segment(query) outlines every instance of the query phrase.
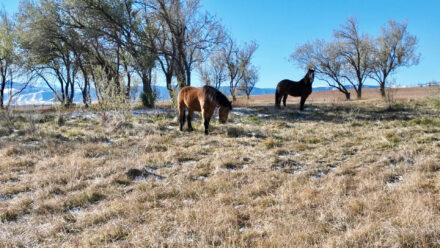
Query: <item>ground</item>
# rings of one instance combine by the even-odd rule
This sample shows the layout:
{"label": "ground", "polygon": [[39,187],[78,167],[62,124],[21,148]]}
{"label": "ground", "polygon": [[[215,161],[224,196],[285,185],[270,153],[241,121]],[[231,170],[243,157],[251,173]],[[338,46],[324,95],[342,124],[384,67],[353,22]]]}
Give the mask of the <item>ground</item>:
{"label": "ground", "polygon": [[387,103],[377,97],[348,101],[319,98],[319,93],[313,93],[303,112],[298,111],[298,98],[291,98],[287,109],[275,110],[269,96],[243,100],[234,109],[227,124],[212,122],[210,135],[205,137],[199,116],[194,121],[195,132],[179,132],[175,109],[164,105],[154,110],[121,110],[108,112],[81,109],[1,112],[0,124],[0,247],[86,247],[90,246],[155,247],[311,247],[440,247],[440,94],[428,94],[432,89],[423,97],[399,97],[399,90],[394,101]]}

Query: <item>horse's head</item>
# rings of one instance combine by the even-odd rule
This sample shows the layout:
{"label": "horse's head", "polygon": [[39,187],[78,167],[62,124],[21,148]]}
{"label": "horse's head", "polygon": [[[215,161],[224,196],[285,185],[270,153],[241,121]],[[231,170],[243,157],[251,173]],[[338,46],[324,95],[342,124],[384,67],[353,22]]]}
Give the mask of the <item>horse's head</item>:
{"label": "horse's head", "polygon": [[228,104],[223,106],[220,106],[219,109],[219,120],[221,123],[225,123],[227,121],[229,113],[232,109],[232,105],[231,102],[228,101]]}
{"label": "horse's head", "polygon": [[309,84],[312,84],[314,80],[314,71],[315,73],[314,69],[309,69],[307,75]]}

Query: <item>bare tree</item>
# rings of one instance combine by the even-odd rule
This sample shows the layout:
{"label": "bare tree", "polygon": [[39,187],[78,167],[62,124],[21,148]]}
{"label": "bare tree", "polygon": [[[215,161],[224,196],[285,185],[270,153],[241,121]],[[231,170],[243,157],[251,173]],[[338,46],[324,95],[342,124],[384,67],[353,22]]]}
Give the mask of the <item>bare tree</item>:
{"label": "bare tree", "polygon": [[[2,34],[0,37],[0,108],[9,108],[14,101],[15,98],[24,91],[35,78],[36,75],[34,70],[26,66],[26,55],[21,53],[18,40],[19,36],[16,20],[9,18],[5,11],[0,11],[0,33]],[[5,107],[6,94],[4,94],[7,89],[7,102]],[[16,82],[20,80],[20,84]]]}
{"label": "bare tree", "polygon": [[223,28],[214,16],[207,13],[200,13],[200,0],[187,0],[183,1],[177,0],[156,0],[151,2],[158,13],[160,19],[170,33],[171,43],[174,49],[168,54],[172,54],[174,74],[176,76],[179,86],[191,85],[191,73],[195,65],[206,60],[212,49],[222,42],[224,34]]}
{"label": "bare tree", "polygon": [[[210,57],[211,53],[219,50],[219,46],[224,44],[224,29],[215,16],[201,10],[200,0],[102,0],[98,1],[86,0],[47,0],[41,1],[23,0],[18,14],[20,27],[19,44],[27,59],[27,63],[50,88],[57,99],[65,105],[72,105],[76,86],[80,87],[83,97],[83,101],[86,106],[91,102],[90,90],[94,84],[98,100],[109,97],[105,96],[109,91],[120,98],[122,93],[126,100],[130,99],[132,83],[140,79],[143,85],[142,99],[145,106],[153,106],[155,100],[152,88],[152,75],[157,65],[164,72],[170,96],[174,96],[174,88],[171,83],[176,79],[179,88],[191,84],[191,75],[194,68],[207,61],[220,70],[213,72],[213,80],[218,87],[225,81],[226,62],[221,63],[219,59],[227,56]],[[249,61],[253,51],[248,51],[249,45],[240,50],[233,50],[238,62],[234,69],[238,70]],[[235,87],[240,80],[241,75],[233,79]]]}
{"label": "bare tree", "polygon": [[242,72],[243,76],[240,84],[240,88],[245,94],[247,98],[248,99],[255,86],[258,81],[258,68],[253,65],[249,65],[247,68],[243,68]]}
{"label": "bare tree", "polygon": [[338,44],[340,54],[345,60],[342,76],[354,87],[358,98],[361,98],[362,94],[362,88],[366,79],[368,78],[372,70],[374,44],[372,38],[365,34],[361,35],[359,32],[358,21],[353,17],[347,19],[346,24],[341,26],[341,30],[335,30],[334,35]]}
{"label": "bare tree", "polygon": [[149,39],[152,45],[152,49],[154,49],[154,53],[157,55],[160,68],[165,76],[166,85],[169,95],[171,99],[176,99],[175,90],[172,84],[175,71],[175,64],[173,61],[176,54],[176,48],[173,41],[171,32],[164,21],[157,17],[157,13],[154,13],[154,21],[151,22],[154,26],[148,34]]}
{"label": "bare tree", "polygon": [[229,84],[229,90],[234,102],[236,99],[236,91],[243,77],[244,68],[248,68],[251,62],[251,59],[258,46],[253,40],[250,44],[245,43],[242,49],[238,47],[233,39],[229,38],[224,49],[223,55],[227,66],[227,73]]}
{"label": "bare tree", "polygon": [[384,98],[386,95],[385,89],[388,76],[395,72],[400,67],[407,67],[417,65],[421,55],[416,53],[417,38],[413,35],[409,34],[407,30],[408,25],[407,21],[400,23],[389,20],[387,26],[381,28],[381,35],[377,37],[375,50],[374,51],[374,58],[372,70],[370,77],[379,83],[381,94]]}
{"label": "bare tree", "polygon": [[[0,108],[4,108],[4,94],[8,78],[8,76],[12,76],[12,71],[15,63],[16,57],[16,46],[15,29],[13,21],[10,19],[5,11],[0,11],[0,65]],[[9,92],[9,96],[10,96],[12,92]]]}
{"label": "bare tree", "polygon": [[104,69],[103,73],[107,76],[107,80],[98,80],[102,83],[107,82],[115,85],[107,85],[109,87],[125,95],[128,100],[130,96],[133,77],[139,77],[143,85],[143,91],[141,97],[145,106],[150,107],[154,105],[155,97],[153,92],[151,83],[152,79],[152,72],[156,64],[157,55],[150,38],[150,34],[153,28],[150,24],[152,23],[152,11],[147,2],[130,0],[98,1],[73,0],[71,1],[66,1],[63,7],[70,21],[65,25],[87,35],[85,38],[89,44],[89,49],[91,56],[87,59],[89,63],[94,69],[91,69],[89,73],[94,82],[97,77],[94,73],[99,66]]}
{"label": "bare tree", "polygon": [[233,102],[234,101],[236,100],[235,91],[240,80],[241,79],[239,74],[240,68],[240,64],[239,51],[235,42],[232,38],[229,38],[226,43],[223,53],[225,64],[226,62],[227,70],[227,75],[229,83],[229,89],[230,93],[233,98]]}
{"label": "bare tree", "polygon": [[[13,66],[15,67],[14,71],[15,72],[10,74],[10,79],[8,84],[9,88],[8,97],[8,102],[6,108],[9,109],[11,104],[14,103],[15,98],[21,94],[35,79],[38,75],[31,69],[25,68],[23,64],[21,63]],[[17,86],[17,83],[13,83],[15,79],[20,79],[21,81],[20,85],[16,88],[14,88],[14,85]]]}
{"label": "bare tree", "polygon": [[295,62],[302,68],[312,68],[315,70],[317,78],[326,82],[330,86],[337,89],[344,94],[348,101],[350,98],[350,93],[344,84],[344,79],[342,75],[342,71],[345,63],[345,61],[340,52],[339,44],[335,42],[330,42],[328,43],[323,40],[316,40],[316,41],[307,43],[301,46],[297,47],[295,51],[290,55],[290,60]]}
{"label": "bare tree", "polygon": [[[66,29],[64,24],[66,17],[65,13],[61,12],[61,3],[57,1],[52,0],[50,1],[41,1],[39,5],[29,1],[22,1],[23,7],[19,14],[20,24],[20,45],[25,52],[28,59],[28,65],[33,67],[40,77],[48,86],[53,92],[58,100],[66,106],[72,105],[73,101],[77,76],[79,69],[77,62],[76,54],[72,51],[73,45],[77,38],[72,29]],[[58,87],[53,83],[54,79],[58,82]]]}
{"label": "bare tree", "polygon": [[227,78],[226,68],[226,64],[224,60],[223,50],[213,52],[206,63],[200,63],[197,67],[199,73],[202,81],[205,85],[209,85],[219,89],[226,80]]}

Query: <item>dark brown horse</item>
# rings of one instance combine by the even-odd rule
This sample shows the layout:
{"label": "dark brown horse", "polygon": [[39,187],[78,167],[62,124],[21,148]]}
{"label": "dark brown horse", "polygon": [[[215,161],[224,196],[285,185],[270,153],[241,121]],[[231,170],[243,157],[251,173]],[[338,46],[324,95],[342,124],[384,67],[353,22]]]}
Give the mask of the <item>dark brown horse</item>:
{"label": "dark brown horse", "polygon": [[299,97],[301,97],[300,104],[300,111],[304,110],[304,104],[307,98],[312,92],[312,85],[314,78],[314,70],[310,68],[304,78],[297,82],[285,79],[279,82],[276,89],[275,100],[276,107],[280,109],[281,98],[283,98],[283,104],[286,108],[286,101],[288,95]]}
{"label": "dark brown horse", "polygon": [[191,119],[193,115],[194,111],[202,112],[202,117],[204,121],[205,134],[208,134],[209,123],[212,116],[216,107],[219,107],[219,119],[221,123],[225,123],[227,121],[229,112],[233,109],[230,101],[228,100],[226,96],[216,89],[210,86],[203,86],[201,89],[189,86],[186,86],[181,89],[178,95],[178,106],[180,126],[180,129],[182,132],[185,121],[185,109],[188,109],[188,115],[187,119],[188,123],[188,130],[191,131],[193,130],[191,123]]}

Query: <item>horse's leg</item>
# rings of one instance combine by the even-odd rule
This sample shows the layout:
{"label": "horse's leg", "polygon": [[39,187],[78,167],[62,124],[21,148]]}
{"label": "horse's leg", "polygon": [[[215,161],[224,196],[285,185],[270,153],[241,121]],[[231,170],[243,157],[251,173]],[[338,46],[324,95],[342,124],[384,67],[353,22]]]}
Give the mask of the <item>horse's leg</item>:
{"label": "horse's leg", "polygon": [[204,119],[205,134],[205,135],[209,134],[209,127],[210,117],[208,117]]}
{"label": "horse's leg", "polygon": [[179,106],[179,117],[180,127],[180,131],[183,131],[183,127],[185,122],[185,108],[181,106]]}
{"label": "horse's leg", "polygon": [[281,97],[281,96],[278,91],[277,89],[275,96],[275,104],[276,108],[280,109]]}
{"label": "horse's leg", "polygon": [[289,94],[285,94],[283,97],[283,104],[285,108],[286,106],[286,102],[288,95]]}
{"label": "horse's leg", "polygon": [[202,110],[202,119],[204,120],[205,134],[205,135],[209,134],[209,126],[210,118],[212,117],[214,110],[214,108],[212,107],[204,107]]}
{"label": "horse's leg", "polygon": [[301,96],[300,105],[300,110],[303,111],[304,109],[304,105],[307,98],[307,96]]}
{"label": "horse's leg", "polygon": [[188,110],[188,115],[187,119],[188,125],[188,131],[193,131],[192,124],[191,126],[191,121],[194,111],[190,110]]}

